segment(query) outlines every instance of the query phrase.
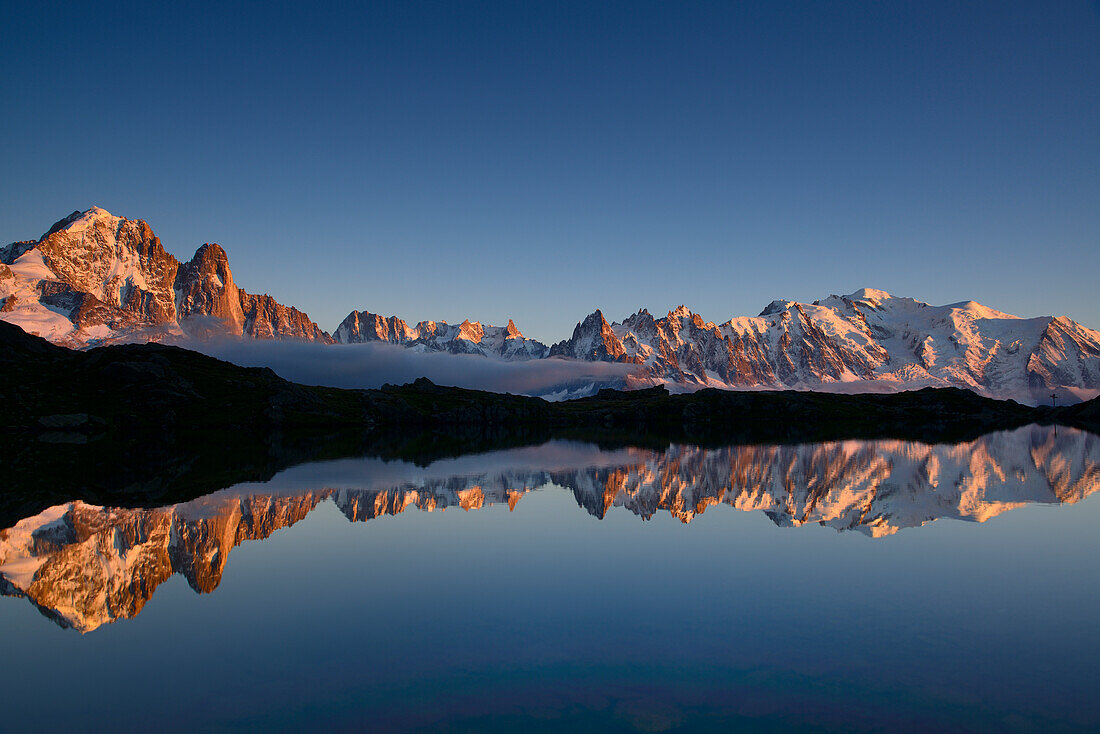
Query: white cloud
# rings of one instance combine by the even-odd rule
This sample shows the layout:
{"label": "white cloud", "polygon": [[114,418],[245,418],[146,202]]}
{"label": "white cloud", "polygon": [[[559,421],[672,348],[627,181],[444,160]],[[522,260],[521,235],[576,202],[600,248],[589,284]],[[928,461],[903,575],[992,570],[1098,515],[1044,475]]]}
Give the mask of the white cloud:
{"label": "white cloud", "polygon": [[436,384],[517,394],[544,395],[567,388],[575,389],[584,385],[620,386],[633,365],[578,361],[555,358],[510,362],[480,356],[417,352],[404,347],[382,343],[343,345],[328,345],[306,342],[243,340],[216,340],[212,341],[190,341],[180,345],[242,366],[269,367],[285,379],[304,384],[346,388],[377,388],[385,384],[404,384],[424,376]]}

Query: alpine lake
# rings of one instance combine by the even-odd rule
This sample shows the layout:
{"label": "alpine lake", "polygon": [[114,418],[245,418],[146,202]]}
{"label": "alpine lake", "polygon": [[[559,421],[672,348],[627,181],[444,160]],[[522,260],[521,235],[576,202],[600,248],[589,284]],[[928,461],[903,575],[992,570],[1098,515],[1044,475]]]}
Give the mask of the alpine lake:
{"label": "alpine lake", "polygon": [[2,729],[10,731],[517,731],[532,732],[843,731],[1100,731],[1100,498],[1100,437],[1078,429],[1033,425],[952,444],[880,439],[791,444],[611,446],[564,440],[427,460],[350,456],[283,466],[264,481],[212,483],[187,501],[107,507],[89,500],[77,478],[51,501],[6,521],[0,536],[0,677],[4,698]]}

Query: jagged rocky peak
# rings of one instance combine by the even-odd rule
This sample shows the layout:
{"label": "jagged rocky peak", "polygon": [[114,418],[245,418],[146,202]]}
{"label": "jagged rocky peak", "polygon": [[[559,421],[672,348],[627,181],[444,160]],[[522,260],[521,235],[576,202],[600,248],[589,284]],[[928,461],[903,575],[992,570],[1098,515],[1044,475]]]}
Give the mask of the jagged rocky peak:
{"label": "jagged rocky peak", "polygon": [[179,337],[187,333],[198,336],[210,334],[272,338],[329,339],[302,313],[272,302],[261,317],[262,323],[267,313],[290,315],[286,318],[272,318],[268,327],[250,329],[241,295],[233,280],[226,252],[216,244],[204,244],[186,265],[167,252],[146,221],[116,216],[98,206],[73,214],[57,222],[38,241],[14,243],[0,250],[0,258],[12,273],[12,279],[0,279],[3,318],[58,343],[79,348],[116,340],[156,340]]}
{"label": "jagged rocky peak", "polygon": [[656,336],[658,328],[656,321],[647,309],[642,308],[623,321],[623,327],[628,329],[639,338],[651,338]]}
{"label": "jagged rocky peak", "polygon": [[336,342],[345,344],[379,341],[397,344],[404,344],[416,338],[416,330],[409,327],[405,321],[395,316],[387,318],[368,311],[353,311],[340,324],[333,335]]}
{"label": "jagged rocky peak", "polygon": [[480,343],[485,334],[485,330],[478,321],[471,322],[467,319],[462,322],[459,326],[458,338],[466,339],[468,341]]}
{"label": "jagged rocky peak", "polygon": [[658,325],[674,332],[678,333],[685,325],[689,324],[697,329],[714,328],[714,324],[703,320],[702,316],[694,312],[683,304],[668,313],[664,319],[658,320]]}
{"label": "jagged rocky peak", "polygon": [[199,247],[191,261],[182,266],[177,281],[180,323],[185,330],[197,336],[213,335],[210,332],[221,332],[228,335],[239,335],[243,332],[244,318],[239,290],[235,284],[228,263],[228,256],[222,247],[215,243],[207,243]]}
{"label": "jagged rocky peak", "polygon": [[591,334],[600,338],[613,338],[614,334],[612,326],[605,317],[602,310],[598,309],[582,321],[577,328],[584,334]]}
{"label": "jagged rocky peak", "polygon": [[256,339],[287,339],[333,343],[332,337],[321,329],[304,313],[293,307],[283,305],[267,294],[255,295],[240,289],[239,294],[242,311],[244,315],[243,336]]}
{"label": "jagged rocky peak", "polygon": [[549,353],[553,356],[562,356],[593,361],[606,361],[610,362],[629,361],[626,349],[610,323],[606,319],[601,310],[597,309],[577,325],[570,339],[554,345]]}
{"label": "jagged rocky peak", "polygon": [[667,316],[669,319],[678,318],[687,318],[689,319],[695,314],[686,306],[682,304],[675,309],[669,312]]}
{"label": "jagged rocky peak", "polygon": [[228,254],[218,243],[205,243],[197,249],[192,259],[188,264],[193,270],[206,273],[215,273],[223,276],[228,274]]}

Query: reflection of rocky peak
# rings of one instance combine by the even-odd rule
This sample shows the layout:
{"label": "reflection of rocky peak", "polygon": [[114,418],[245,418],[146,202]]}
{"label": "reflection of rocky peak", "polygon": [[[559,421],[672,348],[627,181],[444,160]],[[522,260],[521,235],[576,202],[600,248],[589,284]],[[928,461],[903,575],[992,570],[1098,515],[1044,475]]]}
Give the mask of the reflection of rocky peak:
{"label": "reflection of rocky peak", "polygon": [[37,242],[16,243],[0,249],[0,299],[5,319],[58,343],[79,347],[121,338],[158,339],[185,334],[245,336],[260,338],[290,338],[329,341],[329,337],[302,313],[277,303],[268,296],[249,296],[235,286],[225,250],[216,244],[203,244],[189,262],[182,264],[165,250],[146,222],[116,217],[97,206],[59,221]]}
{"label": "reflection of rocky peak", "polygon": [[152,509],[99,508],[78,502],[53,507],[0,533],[0,594],[26,596],[57,623],[83,631],[139,613],[158,585],[177,572],[196,590],[205,593],[217,588],[231,550],[246,540],[261,539],[304,518],[322,501],[331,499],[350,521],[364,521],[414,508],[425,511],[472,510],[499,503],[513,509],[524,494],[551,483],[567,488],[584,510],[601,519],[615,506],[647,519],[665,511],[686,523],[715,503],[745,511],[762,510],[778,525],[788,527],[814,523],[879,537],[945,517],[980,522],[1027,503],[1074,503],[1100,489],[1100,437],[1073,429],[1032,426],[955,445],[932,445],[896,440],[848,441],[795,445],[749,445],[707,449],[676,444],[661,452],[634,448],[606,454],[594,448],[563,458],[557,444],[503,453],[512,469],[432,470],[409,471],[414,480],[380,480],[364,474],[364,488],[306,490],[288,494],[238,494],[231,489],[176,506]]}
{"label": "reflection of rocky peak", "polygon": [[265,538],[275,530],[296,523],[316,505],[318,498],[310,493],[294,497],[228,497],[221,501],[198,500],[184,505],[147,510],[101,508],[78,502],[55,507],[0,533],[0,568],[11,587],[8,592],[26,596],[59,624],[85,632],[120,618],[130,618],[139,613],[158,585],[180,572],[197,592],[212,592],[218,585],[230,551],[245,540]]}
{"label": "reflection of rocky peak", "polygon": [[482,474],[453,476],[396,485],[392,487],[368,490],[346,489],[333,492],[331,496],[337,506],[348,519],[354,522],[369,520],[382,515],[396,515],[410,508],[426,511],[442,511],[454,507],[469,510],[500,504],[508,504],[510,509],[514,509],[518,499],[528,492],[549,483],[549,475],[542,470],[491,472]]}

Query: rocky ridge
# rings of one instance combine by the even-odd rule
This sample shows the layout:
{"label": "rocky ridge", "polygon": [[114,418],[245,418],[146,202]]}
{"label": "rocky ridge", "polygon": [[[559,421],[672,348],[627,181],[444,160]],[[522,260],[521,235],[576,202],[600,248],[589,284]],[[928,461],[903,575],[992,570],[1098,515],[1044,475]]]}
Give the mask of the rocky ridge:
{"label": "rocky ridge", "polygon": [[395,316],[386,318],[368,311],[352,311],[335,331],[333,336],[338,343],[350,344],[355,343],[382,342],[404,346],[421,352],[447,352],[457,354],[472,354],[495,357],[513,361],[544,358],[549,355],[549,348],[540,342],[524,337],[510,318],[506,326],[483,325],[479,322],[466,320],[456,326],[443,321],[422,321],[411,327],[403,320]]}

